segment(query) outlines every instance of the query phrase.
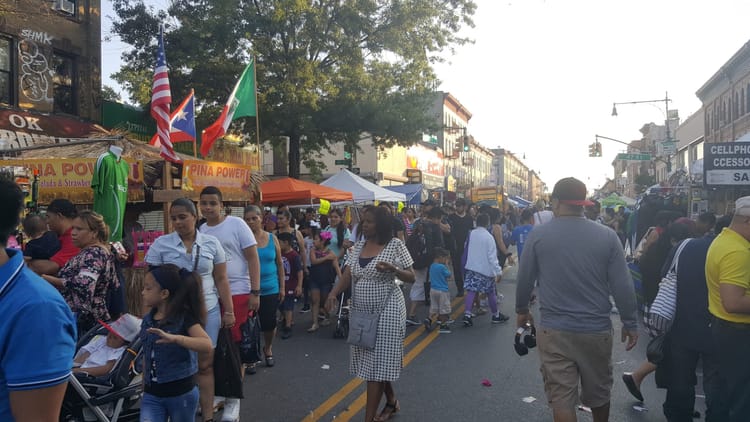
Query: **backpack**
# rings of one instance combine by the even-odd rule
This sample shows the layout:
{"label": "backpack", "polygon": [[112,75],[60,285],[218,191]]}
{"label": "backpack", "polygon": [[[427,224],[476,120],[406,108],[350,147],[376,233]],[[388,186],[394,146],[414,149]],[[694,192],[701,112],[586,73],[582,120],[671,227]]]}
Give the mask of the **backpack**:
{"label": "backpack", "polygon": [[413,224],[412,234],[406,239],[406,246],[414,262],[413,269],[420,270],[429,267],[433,260],[432,252],[434,248],[433,241],[433,234],[429,223],[419,220]]}

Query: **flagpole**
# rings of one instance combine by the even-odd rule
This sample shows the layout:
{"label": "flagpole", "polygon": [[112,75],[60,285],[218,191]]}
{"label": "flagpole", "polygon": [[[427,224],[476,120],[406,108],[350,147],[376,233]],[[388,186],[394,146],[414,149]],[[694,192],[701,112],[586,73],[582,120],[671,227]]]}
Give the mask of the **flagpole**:
{"label": "flagpole", "polygon": [[255,100],[256,134],[257,153],[258,165],[259,171],[262,170],[262,165],[261,161],[262,157],[259,133],[259,119],[257,93],[257,72],[258,70],[257,63],[254,53],[253,56],[253,62],[254,70],[253,74],[254,80],[254,84],[253,82]]}
{"label": "flagpole", "polygon": [[[194,158],[197,158],[197,133],[194,135],[196,135],[193,139],[193,152]],[[195,110],[195,104],[194,89],[191,88],[190,94],[193,98],[193,110]],[[195,116],[193,116],[193,119],[195,119]]]}

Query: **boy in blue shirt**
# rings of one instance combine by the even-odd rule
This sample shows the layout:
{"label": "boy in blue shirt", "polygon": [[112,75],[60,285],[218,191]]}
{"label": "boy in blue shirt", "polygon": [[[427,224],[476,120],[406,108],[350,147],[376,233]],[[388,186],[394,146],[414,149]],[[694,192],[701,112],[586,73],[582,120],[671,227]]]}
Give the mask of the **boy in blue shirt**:
{"label": "boy in blue shirt", "polygon": [[451,304],[448,286],[448,281],[452,280],[452,275],[449,269],[448,264],[450,257],[449,252],[443,248],[436,247],[434,250],[434,259],[429,268],[429,274],[428,279],[431,284],[430,295],[430,317],[426,318],[423,323],[427,331],[430,331],[434,320],[439,320],[440,333],[451,333],[448,323],[449,317],[451,313]]}
{"label": "boy in blue shirt", "polygon": [[519,262],[520,263],[521,256],[524,244],[530,232],[533,228],[533,213],[528,207],[521,212],[521,224],[513,229],[510,243],[517,246],[517,254]]}

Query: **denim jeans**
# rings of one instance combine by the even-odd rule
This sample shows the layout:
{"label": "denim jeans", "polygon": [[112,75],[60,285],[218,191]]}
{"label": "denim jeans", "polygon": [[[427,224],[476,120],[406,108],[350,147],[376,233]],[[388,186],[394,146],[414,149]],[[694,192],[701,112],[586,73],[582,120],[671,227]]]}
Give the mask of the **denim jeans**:
{"label": "denim jeans", "polygon": [[713,339],[717,349],[718,370],[721,381],[726,392],[729,410],[728,422],[746,422],[750,420],[750,365],[747,364],[747,360],[750,355],[750,324],[735,324],[714,318],[712,325]]}
{"label": "denim jeans", "polygon": [[166,422],[168,419],[172,421],[193,421],[197,410],[199,395],[197,386],[188,392],[179,396],[171,397],[157,397],[148,393],[144,393],[141,403],[140,416],[140,422]]}
{"label": "denim jeans", "polygon": [[718,365],[715,354],[701,352],[685,346],[671,338],[664,361],[660,365],[666,372],[667,393],[663,408],[663,413],[669,422],[692,422],[695,400],[695,386],[697,382],[696,369],[700,357],[703,365],[703,388],[706,398],[707,411],[705,421],[710,422],[720,422],[728,420],[728,411],[725,393],[718,375]]}

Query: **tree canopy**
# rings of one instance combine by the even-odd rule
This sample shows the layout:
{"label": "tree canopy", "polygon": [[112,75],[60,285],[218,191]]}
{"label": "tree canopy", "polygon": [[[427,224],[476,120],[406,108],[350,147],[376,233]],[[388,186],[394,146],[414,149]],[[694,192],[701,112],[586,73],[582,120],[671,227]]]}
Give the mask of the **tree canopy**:
{"label": "tree canopy", "polygon": [[[217,117],[236,81],[251,57],[255,56],[260,128],[262,138],[278,142],[283,137],[289,137],[289,175],[298,178],[301,159],[314,168],[315,154],[326,150],[331,142],[344,142],[349,150],[355,150],[363,132],[370,134],[376,145],[410,145],[421,139],[421,133],[438,129],[441,123],[429,113],[438,81],[432,66],[454,51],[455,47],[472,41],[458,34],[464,27],[472,27],[476,4],[470,0],[173,0],[167,10],[158,10],[139,0],[112,0],[115,12],[113,32],[133,48],[122,54],[123,65],[114,78],[123,85],[133,101],[145,106],[149,101],[159,23],[166,23],[165,45],[174,102],[194,87],[200,110],[197,121],[198,128],[205,128]],[[244,132],[254,132],[254,123],[244,125]]]}

